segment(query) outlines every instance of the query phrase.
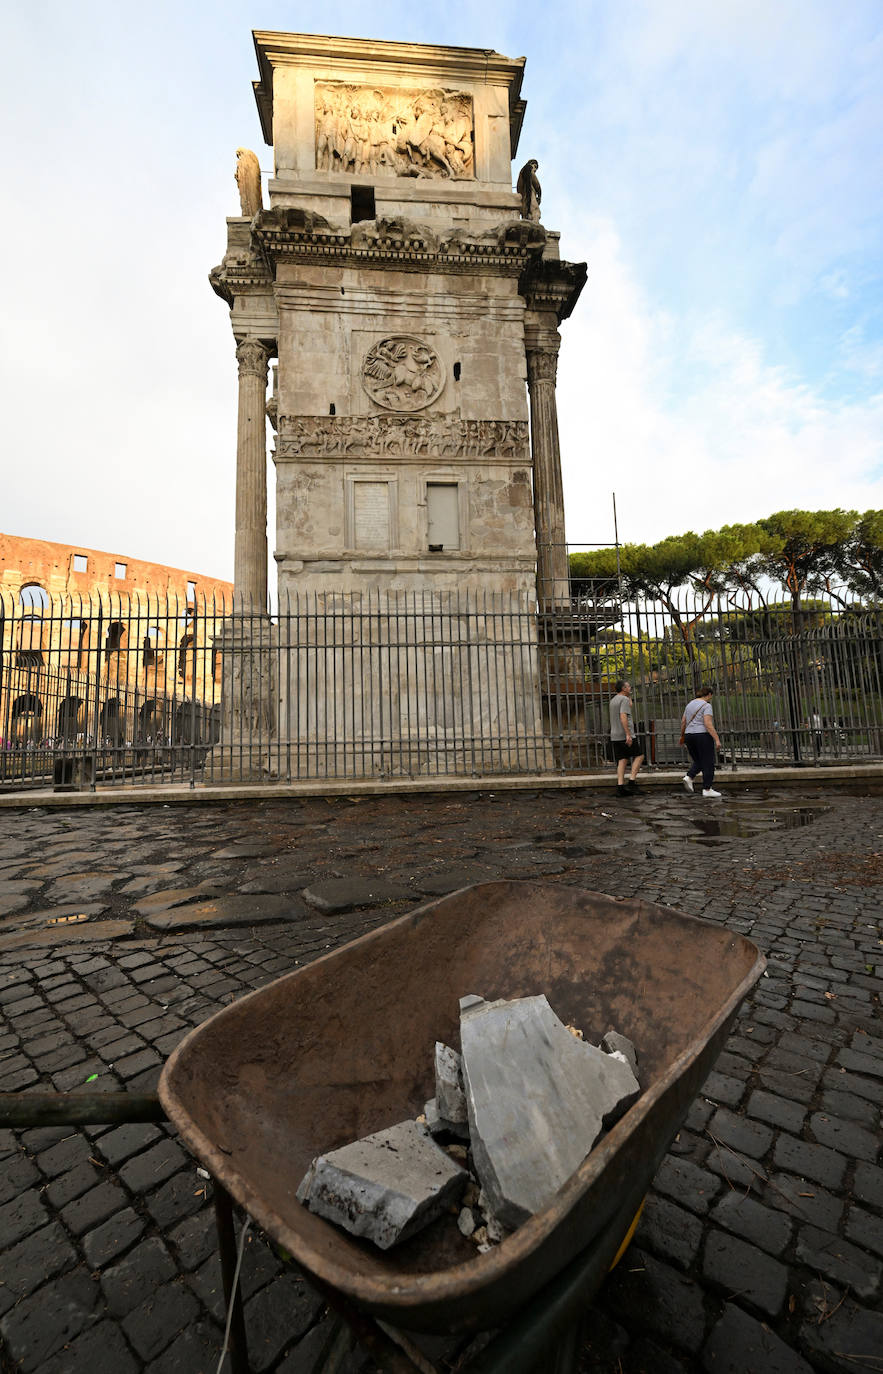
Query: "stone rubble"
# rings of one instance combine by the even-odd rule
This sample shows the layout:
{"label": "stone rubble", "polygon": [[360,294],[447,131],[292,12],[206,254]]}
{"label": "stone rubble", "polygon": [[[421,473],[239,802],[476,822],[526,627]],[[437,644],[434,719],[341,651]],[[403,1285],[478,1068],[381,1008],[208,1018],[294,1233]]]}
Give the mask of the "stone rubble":
{"label": "stone rubble", "polygon": [[433,1140],[426,1128],[409,1119],[314,1159],[296,1194],[314,1213],[343,1227],[354,1235],[370,1239],[380,1248],[386,1250],[420,1230],[459,1198],[467,1182],[467,1174]]}
{"label": "stone rubble", "polygon": [[506,1227],[516,1227],[550,1202],[593,1147],[605,1126],[613,1123],[640,1094],[640,1086],[629,1065],[574,1037],[554,1013],[544,995],[508,1001],[484,1002],[474,997],[461,1000],[461,1044],[473,1163],[495,1218]]}
{"label": "stone rubble", "polygon": [[603,1049],[587,1044],[579,1028],[561,1023],[544,996],[488,1003],[474,994],[460,999],[462,1055],[440,1041],[434,1045],[436,1097],[426,1102],[423,1115],[314,1159],[296,1194],[312,1211],[385,1249],[413,1234],[446,1210],[456,1217],[459,1231],[483,1253],[503,1240],[510,1231],[551,1200],[593,1147],[604,1128],[617,1119],[640,1094],[634,1045],[614,1030],[603,1036]]}

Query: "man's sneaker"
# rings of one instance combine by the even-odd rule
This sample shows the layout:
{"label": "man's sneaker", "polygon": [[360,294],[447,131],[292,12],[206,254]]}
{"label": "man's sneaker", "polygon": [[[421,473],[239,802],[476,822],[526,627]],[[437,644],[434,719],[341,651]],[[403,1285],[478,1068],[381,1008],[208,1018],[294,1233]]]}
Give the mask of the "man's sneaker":
{"label": "man's sneaker", "polygon": [[625,785],[628,791],[633,794],[640,792],[641,788],[635,779],[629,779]]}
{"label": "man's sneaker", "polygon": [[723,796],[721,793],[713,789],[703,789],[702,796],[707,799],[719,799]]}
{"label": "man's sneaker", "polygon": [[626,784],[617,785],[617,793],[621,796],[629,796],[633,795],[632,789]]}
{"label": "man's sneaker", "polygon": [[693,793],[694,789],[693,779],[687,775],[684,775],[682,782],[685,789],[688,793]]}

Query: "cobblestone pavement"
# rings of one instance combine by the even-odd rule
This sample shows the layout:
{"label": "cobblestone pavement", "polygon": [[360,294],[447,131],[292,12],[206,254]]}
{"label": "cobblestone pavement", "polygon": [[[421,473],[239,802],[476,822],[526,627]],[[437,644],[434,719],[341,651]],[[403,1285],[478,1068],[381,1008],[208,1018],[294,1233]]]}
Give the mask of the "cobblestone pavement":
{"label": "cobblestone pavement", "polygon": [[[769,955],[769,966],[656,1178],[634,1244],[589,1313],[582,1369],[607,1374],[681,1374],[685,1371],[858,1371],[883,1369],[883,1171],[878,1163],[883,1076],[881,892],[883,885],[883,795],[873,786],[746,789],[729,782],[721,804],[663,790],[620,802],[607,790],[267,802],[4,812],[0,850],[0,1092],[43,1087],[153,1089],[164,1058],[185,1032],[223,1004],[428,898],[485,877],[521,875],[659,901],[749,935]],[[209,1187],[170,1128],[127,1126],[0,1131],[0,1367],[43,1374],[214,1374],[223,1316]],[[246,1246],[243,1272],[252,1367],[257,1373],[313,1374],[340,1333],[314,1293],[257,1235]],[[352,1374],[368,1366],[357,1347],[337,1366]]]}

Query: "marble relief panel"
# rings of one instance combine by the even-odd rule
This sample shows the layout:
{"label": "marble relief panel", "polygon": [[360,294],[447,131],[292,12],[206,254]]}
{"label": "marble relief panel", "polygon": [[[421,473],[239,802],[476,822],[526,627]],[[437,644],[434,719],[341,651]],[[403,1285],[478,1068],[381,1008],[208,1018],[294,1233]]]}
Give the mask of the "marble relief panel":
{"label": "marble relief panel", "polygon": [[318,170],[375,176],[396,176],[465,179],[474,179],[473,99],[465,93],[442,89],[426,90],[381,89],[338,82],[317,82],[315,86],[316,164]]}

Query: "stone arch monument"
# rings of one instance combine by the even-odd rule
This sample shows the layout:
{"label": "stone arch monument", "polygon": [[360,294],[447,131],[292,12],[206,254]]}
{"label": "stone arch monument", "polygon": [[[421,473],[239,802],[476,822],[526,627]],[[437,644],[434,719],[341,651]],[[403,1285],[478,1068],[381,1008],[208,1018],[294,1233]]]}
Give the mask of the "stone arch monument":
{"label": "stone arch monument", "polygon": [[[571,313],[586,279],[585,265],[560,261],[557,235],[539,222],[539,182],[528,199],[512,190],[512,168],[525,108],[521,95],[524,61],[481,50],[256,31],[259,78],[254,87],[263,134],[275,157],[267,209],[252,193],[255,214],[229,218],[227,252],[209,280],[229,306],[239,367],[235,587],[240,604],[266,605],[267,580],[264,418],[269,360],[278,358],[270,413],[274,423],[277,521],[275,543],[280,599],[337,611],[410,602],[430,615],[506,597],[548,612],[567,599],[567,570],[555,396],[559,323]],[[541,733],[536,640],[507,672],[509,735]],[[328,730],[325,703],[303,703],[306,684],[273,685],[275,717],[305,746]],[[449,725],[437,702],[414,702],[413,716],[437,750]],[[484,737],[494,732],[483,688],[476,684],[466,708]],[[402,736],[404,716],[399,710],[380,733]],[[403,770],[421,769],[408,748]],[[516,746],[511,766],[524,768]]]}

